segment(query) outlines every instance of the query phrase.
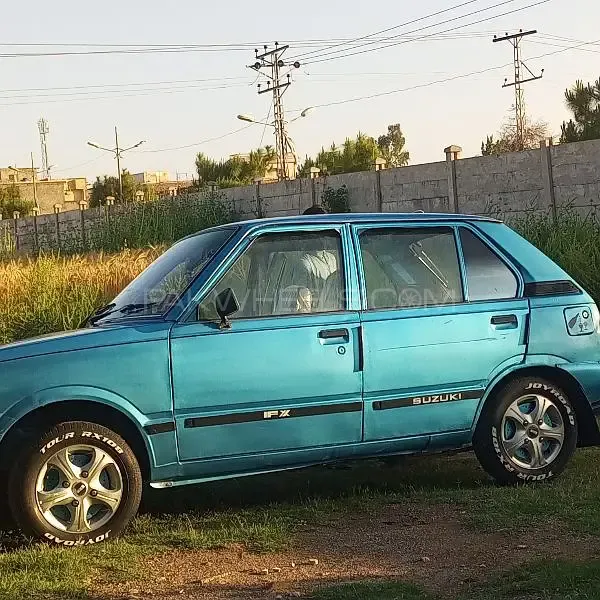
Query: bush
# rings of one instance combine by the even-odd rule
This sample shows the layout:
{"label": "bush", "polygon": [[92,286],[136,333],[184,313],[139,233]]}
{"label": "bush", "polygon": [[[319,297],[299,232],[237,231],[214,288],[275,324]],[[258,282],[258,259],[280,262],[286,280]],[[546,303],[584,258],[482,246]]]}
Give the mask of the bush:
{"label": "bush", "polygon": [[343,185],[337,189],[330,187],[325,188],[321,196],[322,205],[327,212],[332,213],[351,213],[349,202],[349,193],[346,185]]}
{"label": "bush", "polygon": [[566,271],[592,295],[596,302],[600,304],[600,220],[593,213],[586,217],[580,215],[575,209],[567,208],[559,213],[556,225],[549,214],[533,214],[526,217],[514,220],[511,224],[522,235],[552,259]]}

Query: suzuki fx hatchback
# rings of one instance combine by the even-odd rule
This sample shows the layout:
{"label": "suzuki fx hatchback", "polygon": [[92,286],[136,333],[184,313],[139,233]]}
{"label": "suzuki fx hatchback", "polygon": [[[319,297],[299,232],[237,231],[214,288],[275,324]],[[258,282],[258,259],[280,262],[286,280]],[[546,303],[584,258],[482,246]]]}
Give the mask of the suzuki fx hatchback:
{"label": "suzuki fx hatchback", "polygon": [[592,298],[563,270],[507,226],[493,219],[445,214],[311,215],[307,216],[257,220],[211,228],[176,243],[109,304],[96,312],[81,329],[0,347],[0,458],[13,517],[28,534],[65,546],[92,544],[117,536],[137,512],[144,482],[162,488],[351,459],[472,447],[485,470],[500,483],[551,480],[563,470],[577,446],[597,445],[599,435],[595,414],[600,413],[600,316]]}

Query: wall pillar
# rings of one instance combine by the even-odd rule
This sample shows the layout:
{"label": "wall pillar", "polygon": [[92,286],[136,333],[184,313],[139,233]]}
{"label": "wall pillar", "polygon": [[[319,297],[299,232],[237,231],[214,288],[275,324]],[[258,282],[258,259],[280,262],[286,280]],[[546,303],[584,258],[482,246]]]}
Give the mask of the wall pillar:
{"label": "wall pillar", "polygon": [[80,214],[80,219],[81,239],[82,249],[87,249],[86,239],[85,222],[85,211],[88,205],[84,199],[79,202]]}
{"label": "wall pillar", "polygon": [[552,138],[549,138],[548,142],[546,139],[540,141],[540,145],[542,172],[542,177],[544,184],[544,190],[546,203],[550,207],[553,221],[556,226],[558,220],[556,198],[554,186],[553,175],[552,155],[551,151],[552,145]]}
{"label": "wall pillar", "polygon": [[55,222],[55,229],[57,249],[60,250],[61,245],[60,234],[60,218],[61,204],[54,204]]}
{"label": "wall pillar", "polygon": [[316,180],[320,175],[321,169],[317,167],[310,167],[311,193],[311,206],[317,206],[316,189]]}
{"label": "wall pillar", "polygon": [[460,157],[462,150],[461,146],[452,145],[444,149],[446,157],[448,182],[449,212],[457,213],[459,212],[456,167],[456,162]]}
{"label": "wall pillar", "polygon": [[15,250],[19,252],[20,246],[20,240],[18,230],[18,219],[20,218],[20,214],[19,211],[14,211],[13,214],[14,235],[15,245]]}
{"label": "wall pillar", "polygon": [[377,212],[383,212],[383,202],[381,184],[381,171],[385,169],[387,165],[387,161],[380,157],[375,160],[372,166],[375,173],[376,196],[376,200]]}
{"label": "wall pillar", "polygon": [[256,214],[257,218],[264,218],[262,203],[261,192],[261,188],[262,178],[255,179],[256,189],[255,193],[256,201]]}
{"label": "wall pillar", "polygon": [[34,247],[36,254],[40,249],[39,243],[38,224],[37,218],[39,214],[40,210],[38,206],[33,207],[33,218],[34,240]]}

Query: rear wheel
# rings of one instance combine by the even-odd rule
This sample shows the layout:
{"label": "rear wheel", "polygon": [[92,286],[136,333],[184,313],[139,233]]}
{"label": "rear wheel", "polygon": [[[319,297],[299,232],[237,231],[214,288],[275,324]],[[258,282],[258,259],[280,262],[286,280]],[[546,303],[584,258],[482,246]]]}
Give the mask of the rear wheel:
{"label": "rear wheel", "polygon": [[114,432],[96,424],[78,421],[60,424],[45,434],[33,437],[25,446],[19,459],[14,464],[9,475],[8,494],[11,512],[26,534],[65,546],[89,545],[117,537],[125,528],[137,512],[141,498],[142,480],[139,466],[133,452],[124,440]]}
{"label": "rear wheel", "polygon": [[552,382],[537,377],[523,377],[510,383],[484,407],[474,438],[474,450],[482,466],[493,478],[502,483],[513,484],[525,481],[539,481],[551,479],[563,471],[575,450],[577,442],[577,426],[575,412],[566,394]]}

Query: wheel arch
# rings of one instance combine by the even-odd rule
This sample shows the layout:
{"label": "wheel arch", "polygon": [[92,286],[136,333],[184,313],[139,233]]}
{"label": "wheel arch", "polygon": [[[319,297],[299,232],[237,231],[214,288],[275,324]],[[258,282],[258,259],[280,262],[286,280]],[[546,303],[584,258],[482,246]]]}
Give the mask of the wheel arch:
{"label": "wheel arch", "polygon": [[575,377],[560,366],[544,365],[524,365],[501,375],[488,389],[477,415],[474,425],[474,431],[479,424],[481,415],[486,404],[493,401],[496,396],[509,384],[516,379],[528,376],[543,378],[554,383],[566,392],[567,396],[572,403],[576,414],[578,427],[578,446],[582,447],[598,445],[600,441],[600,433],[591,406],[581,385]]}
{"label": "wheel arch", "polygon": [[135,455],[141,470],[144,481],[150,480],[151,474],[151,452],[146,440],[139,426],[130,415],[112,405],[102,401],[87,399],[66,399],[49,402],[35,408],[21,415],[6,431],[0,442],[0,464],[10,464],[12,454],[23,439],[31,435],[32,431],[43,431],[61,422],[70,421],[84,421],[96,423],[105,426],[119,435],[128,443]]}

